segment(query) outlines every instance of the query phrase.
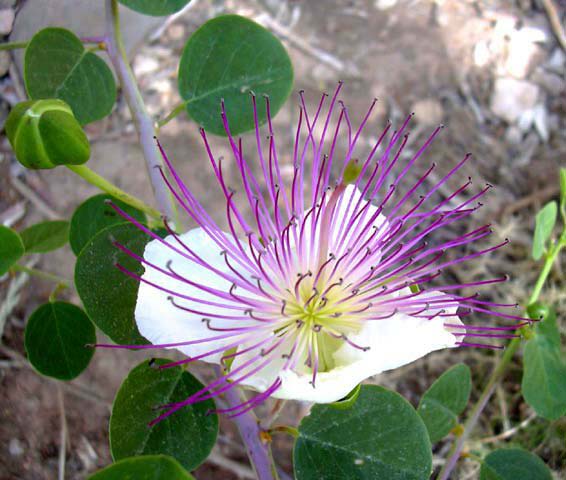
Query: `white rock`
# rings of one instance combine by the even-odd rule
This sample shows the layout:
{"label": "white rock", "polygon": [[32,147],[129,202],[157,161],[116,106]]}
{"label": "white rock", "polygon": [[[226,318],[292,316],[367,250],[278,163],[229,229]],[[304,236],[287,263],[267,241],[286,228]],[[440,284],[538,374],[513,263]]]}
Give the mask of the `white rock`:
{"label": "white rock", "polygon": [[8,450],[11,456],[20,456],[24,453],[24,449],[19,439],[15,438],[13,438],[9,440]]}
{"label": "white rock", "polygon": [[492,57],[492,53],[491,52],[487,41],[483,40],[480,41],[474,46],[473,57],[475,65],[479,67],[485,67],[490,61]]}
{"label": "white rock", "polygon": [[513,32],[517,23],[517,19],[515,17],[505,13],[497,15],[497,19],[493,31],[493,36],[501,38],[509,37]]}
{"label": "white rock", "polygon": [[551,95],[558,95],[563,94],[566,90],[566,82],[563,75],[562,77],[554,73],[547,71],[539,66],[531,76],[531,80],[535,83],[539,85]]}
{"label": "white rock", "polygon": [[169,26],[167,30],[168,37],[172,40],[182,40],[185,36],[185,28],[183,25],[179,24],[174,24],[170,26]]}
{"label": "white rock", "polygon": [[398,0],[376,0],[375,3],[375,7],[380,10],[386,10],[396,5],[397,1]]}
{"label": "white rock", "polygon": [[14,10],[11,8],[0,9],[0,35],[8,35],[12,30],[15,15]]}
{"label": "white rock", "polygon": [[541,58],[543,53],[542,48],[535,43],[541,38],[544,40],[544,36],[538,36],[533,34],[539,30],[532,28],[522,28],[524,29],[514,31],[510,36],[507,47],[507,54],[504,63],[504,68],[506,73],[517,78],[522,79],[526,78],[532,69],[537,59]]}
{"label": "white rock", "polygon": [[529,131],[534,124],[535,116],[535,110],[533,107],[532,109],[524,110],[518,118],[517,123],[519,130],[525,133]]}
{"label": "white rock", "polygon": [[549,132],[549,128],[548,113],[544,103],[539,103],[534,109],[534,114],[533,121],[535,129],[543,141],[547,142],[550,136]]}
{"label": "white rock", "polygon": [[514,123],[523,115],[534,108],[537,103],[539,95],[539,87],[529,82],[509,77],[501,77],[496,79],[491,99],[490,107],[494,114],[510,123]]}
{"label": "white rock", "polygon": [[135,59],[133,66],[133,70],[136,76],[142,76],[157,71],[159,67],[159,63],[154,58],[139,54]]}
{"label": "white rock", "polygon": [[533,43],[543,43],[547,42],[550,38],[549,32],[545,28],[538,26],[531,25],[533,26],[525,26],[516,32],[527,40]]}
{"label": "white rock", "polygon": [[507,129],[505,133],[505,139],[507,143],[514,145],[518,145],[522,142],[523,136],[523,132],[518,126],[514,125],[510,125]]}
{"label": "white rock", "polygon": [[546,68],[564,77],[564,69],[566,66],[566,55],[560,48],[556,48],[552,53],[546,65]]}
{"label": "white rock", "polygon": [[420,100],[413,105],[411,110],[414,112],[416,121],[421,124],[429,126],[441,124],[443,116],[443,109],[441,104],[437,100],[430,98]]}

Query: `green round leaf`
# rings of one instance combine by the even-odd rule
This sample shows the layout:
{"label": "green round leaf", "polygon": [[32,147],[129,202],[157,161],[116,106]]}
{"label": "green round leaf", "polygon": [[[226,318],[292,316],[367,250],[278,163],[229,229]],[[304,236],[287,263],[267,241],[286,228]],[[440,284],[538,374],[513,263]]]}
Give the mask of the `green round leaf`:
{"label": "green round leaf", "polygon": [[30,316],[25,331],[25,347],[30,363],[41,374],[63,380],[70,380],[76,377],[86,369],[94,353],[94,349],[91,345],[97,341],[94,327],[83,310],[72,304],[64,302],[54,302],[42,305]]}
{"label": "green round leaf", "polygon": [[216,407],[211,399],[181,409],[152,427],[148,427],[148,423],[155,419],[160,413],[154,407],[183,400],[204,387],[199,381],[179,366],[162,369],[157,368],[172,361],[157,359],[144,361],[130,372],[120,388],[115,399],[110,420],[110,445],[113,458],[117,460],[126,457],[144,454],[165,454],[174,457],[188,470],[194,469],[206,459],[215,444],[218,431],[218,418],[216,414],[207,414]]}
{"label": "green round leaf", "polygon": [[86,135],[73,115],[71,108],[65,102],[55,99],[20,102],[11,112],[6,122],[5,130],[11,145],[16,155],[17,160],[27,168],[34,169],[46,169],[53,168],[59,165],[77,165],[85,163],[90,158],[90,146]]}
{"label": "green round leaf", "polygon": [[419,404],[417,411],[423,420],[427,428],[431,442],[434,443],[438,441],[448,434],[457,424],[457,417],[462,413],[468,402],[471,391],[471,373],[469,367],[463,364],[457,364],[449,369],[440,376],[424,394]]}
{"label": "green round leaf", "polygon": [[26,253],[44,253],[55,250],[62,247],[68,242],[69,236],[69,222],[65,221],[46,221],[30,226],[21,232],[21,237],[25,247]]}
{"label": "green round leaf", "polygon": [[96,326],[118,344],[129,344],[136,345],[149,343],[138,332],[134,315],[139,282],[122,272],[116,267],[116,263],[139,275],[143,274],[143,268],[140,263],[118,249],[112,242],[118,242],[141,256],[149,237],[130,223],[113,225],[102,230],[87,242],[79,254],[75,267],[75,285],[87,313]]}
{"label": "green round leaf", "polygon": [[70,105],[78,121],[83,125],[101,119],[109,114],[116,100],[116,87],[113,75],[104,61],[95,54],[86,50],[78,37],[67,29],[50,27],[41,30],[33,36],[25,51],[24,64],[24,79],[28,95],[33,99],[59,98]]}
{"label": "green round leaf", "polygon": [[315,405],[309,415],[303,419],[299,427],[299,434],[294,449],[294,466],[297,480],[346,479],[428,480],[431,472],[432,462],[431,446],[425,425],[411,405],[402,397],[396,393],[377,386],[362,386],[357,402],[349,409],[339,410],[326,405]]}
{"label": "green round leaf", "polygon": [[101,470],[88,477],[88,480],[194,480],[194,477],[184,470],[178,462],[173,458],[163,455],[149,455],[129,458],[119,461]]}
{"label": "green round leaf", "polygon": [[21,258],[24,253],[24,245],[19,235],[11,229],[0,224],[0,276],[5,274],[10,268],[13,265]]}
{"label": "green round leaf", "polygon": [[266,122],[266,115],[262,94],[269,95],[271,115],[275,115],[290,94],[293,82],[293,71],[291,62],[285,49],[279,40],[267,30],[250,20],[236,15],[226,15],[212,19],[199,28],[189,39],[183,51],[179,67],[178,81],[180,95],[186,103],[186,107],[190,116],[208,131],[220,135],[226,135],[220,115],[220,103],[223,98],[232,135],[254,129],[253,109],[250,94],[252,90],[258,97],[258,113],[260,123]]}
{"label": "green round leaf", "polygon": [[175,13],[179,11],[188,4],[190,0],[119,0],[119,2],[131,9],[146,15],[157,16],[166,16]]}
{"label": "green round leaf", "polygon": [[532,406],[539,416],[551,420],[555,420],[566,414],[566,361],[561,351],[560,336],[556,321],[556,311],[537,303],[529,306],[529,315],[536,315],[539,311],[544,317],[535,324],[535,335],[526,342],[524,348],[524,367],[521,387],[523,395],[528,404]]}
{"label": "green round leaf", "polygon": [[552,480],[552,476],[549,470],[541,459],[535,455],[527,451],[520,449],[501,449],[492,452],[485,458],[480,471],[480,480]]}
{"label": "green round leaf", "polygon": [[71,247],[76,256],[78,255],[86,243],[97,233],[107,227],[113,225],[127,222],[107,203],[110,200],[120,208],[133,217],[143,223],[146,221],[145,215],[140,211],[109,195],[101,194],[92,197],[83,202],[75,211],[71,219],[69,239]]}

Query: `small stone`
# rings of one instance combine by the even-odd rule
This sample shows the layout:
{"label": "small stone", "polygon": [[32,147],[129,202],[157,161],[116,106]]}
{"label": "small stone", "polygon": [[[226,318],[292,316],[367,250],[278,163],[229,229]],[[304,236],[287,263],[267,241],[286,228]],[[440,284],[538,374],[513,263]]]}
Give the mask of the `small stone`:
{"label": "small stone", "polygon": [[396,5],[397,1],[398,0],[376,0],[375,3],[375,7],[380,10],[386,10],[391,8]]}
{"label": "small stone", "polygon": [[547,71],[541,68],[537,68],[530,79],[535,83],[539,85],[551,95],[557,96],[563,94],[566,90],[566,83],[563,78],[556,74]]}
{"label": "small stone", "polygon": [[491,99],[490,108],[494,114],[510,123],[514,123],[528,111],[531,111],[537,103],[539,95],[539,87],[529,82],[509,77],[501,77],[496,79]]}
{"label": "small stone", "polygon": [[24,453],[24,449],[19,439],[15,438],[11,438],[9,442],[8,450],[11,456],[20,456]]}
{"label": "small stone", "polygon": [[11,59],[10,55],[8,51],[2,50],[4,51],[0,51],[0,77],[4,76],[8,71],[10,66],[11,60]]}
{"label": "small stone", "polygon": [[487,66],[492,59],[492,52],[491,52],[487,41],[483,40],[477,43],[474,47],[473,56],[474,64],[479,67],[483,67]]}
{"label": "small stone", "polygon": [[[522,28],[524,29],[514,31],[510,37],[507,47],[507,54],[504,63],[504,68],[506,73],[518,79],[524,79],[529,75],[535,65],[540,62],[543,56],[543,49],[535,43],[544,39],[543,33],[533,28]],[[536,35],[538,31],[541,35]]]}
{"label": "small stone", "polygon": [[534,110],[533,122],[536,131],[544,142],[548,141],[550,136],[549,129],[548,113],[546,108],[543,103],[539,103]]}
{"label": "small stone", "polygon": [[170,39],[174,41],[182,40],[184,38],[185,34],[185,28],[183,25],[179,24],[173,24],[168,28],[167,33]]}
{"label": "small stone", "polygon": [[519,127],[515,125],[510,125],[507,129],[505,133],[505,139],[509,144],[514,145],[520,145],[522,141],[523,137],[523,132]]}
{"label": "small stone", "polygon": [[437,100],[430,98],[419,100],[413,105],[411,110],[414,112],[415,120],[420,124],[428,126],[438,125],[442,122],[443,114],[443,109],[441,104]]}
{"label": "small stone", "polygon": [[546,68],[551,71],[560,75],[564,75],[564,69],[566,65],[566,55],[560,48],[556,48],[552,53],[547,63],[546,64]]}
{"label": "small stone", "polygon": [[157,71],[159,67],[159,63],[154,58],[139,54],[135,59],[133,66],[133,71],[136,76],[141,76],[149,74]]}
{"label": "small stone", "polygon": [[11,33],[14,21],[15,16],[13,8],[5,8],[0,10],[0,35],[7,35]]}

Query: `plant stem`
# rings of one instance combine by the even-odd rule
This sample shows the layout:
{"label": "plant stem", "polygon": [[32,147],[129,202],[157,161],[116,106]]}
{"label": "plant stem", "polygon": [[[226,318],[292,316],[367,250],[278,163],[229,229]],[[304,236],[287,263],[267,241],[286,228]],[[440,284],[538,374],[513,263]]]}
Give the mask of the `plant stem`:
{"label": "plant stem", "polygon": [[145,213],[152,218],[156,220],[160,220],[161,216],[160,212],[144,203],[143,201],[127,193],[84,165],[66,165],[72,171],[94,186],[133,207]]}
{"label": "plant stem", "polygon": [[176,211],[172,197],[166,185],[161,176],[159,169],[163,167],[163,161],[155,142],[154,137],[156,133],[153,122],[146,110],[144,102],[139,90],[134,76],[128,62],[127,56],[120,31],[120,26],[117,0],[106,0],[106,40],[108,54],[118,77],[127,103],[132,115],[133,120],[145,158],[148,173],[159,209],[172,221],[176,219]]}
{"label": "plant stem", "polygon": [[27,41],[21,41],[17,42],[10,42],[0,43],[0,50],[10,50],[26,48],[29,42]]}
{"label": "plant stem", "polygon": [[464,425],[463,433],[457,439],[453,445],[449,454],[449,458],[442,469],[437,480],[448,480],[451,473],[460,457],[460,455],[466,441],[478,420],[481,413],[487,404],[494,391],[497,382],[516,352],[520,344],[520,338],[514,338],[509,344],[504,353],[501,359],[493,371],[477,402],[474,406],[470,415]]}
{"label": "plant stem", "polygon": [[56,382],[57,393],[60,415],[60,441],[59,450],[58,473],[58,480],[64,480],[65,478],[66,448],[67,430],[67,424],[65,410],[64,399],[64,395],[60,383]]}
{"label": "plant stem", "polygon": [[11,267],[12,270],[26,273],[32,276],[55,282],[64,287],[68,288],[69,284],[66,279],[57,275],[40,270],[32,268],[17,264],[16,264]]}
{"label": "plant stem", "polygon": [[162,127],[168,123],[184,111],[187,104],[188,103],[184,101],[179,104],[164,118],[163,119],[158,121],[157,124],[158,129],[162,128]]}
{"label": "plant stem", "polygon": [[566,245],[566,227],[557,242],[551,247],[546,257],[543,267],[534,287],[528,302],[529,305],[537,301],[546,280],[559,253]]}
{"label": "plant stem", "polygon": [[[497,383],[503,375],[514,356],[520,345],[521,341],[521,337],[516,337],[510,342],[490,376],[478,400],[472,409],[470,415],[464,425],[463,433],[458,437],[452,447],[446,462],[439,474],[438,480],[448,480],[459,459],[465,443],[474,428],[481,413],[487,404],[495,389]],[[560,251],[566,244],[566,230],[560,238],[547,254],[543,267],[536,282],[528,302],[529,305],[537,301],[539,297],[545,282]],[[518,329],[515,333],[519,333]]]}
{"label": "plant stem", "polygon": [[[258,480],[276,480],[277,474],[271,459],[268,445],[263,442],[261,437],[262,433],[258,420],[251,410],[233,418],[238,428],[245,445],[248,456],[256,474]],[[224,394],[225,399],[230,407],[238,405],[242,403],[237,387],[228,389]],[[222,375],[221,369],[217,367],[216,370],[217,375]]]}

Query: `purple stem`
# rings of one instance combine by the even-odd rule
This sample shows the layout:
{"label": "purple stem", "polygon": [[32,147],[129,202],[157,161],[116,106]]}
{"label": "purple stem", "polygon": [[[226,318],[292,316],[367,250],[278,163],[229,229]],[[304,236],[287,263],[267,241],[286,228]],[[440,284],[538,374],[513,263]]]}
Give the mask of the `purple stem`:
{"label": "purple stem", "polygon": [[109,57],[113,65],[120,82],[126,101],[131,112],[145,159],[147,169],[159,210],[169,219],[176,220],[175,209],[173,205],[172,198],[161,176],[160,169],[164,164],[154,139],[156,133],[153,121],[147,112],[132,71],[128,63],[119,27],[118,9],[117,0],[106,0],[106,31],[105,40]]}
{"label": "purple stem", "polygon": [[[275,480],[276,476],[274,472],[274,467],[271,461],[269,450],[267,445],[262,442],[261,435],[262,430],[257,419],[251,410],[233,418],[238,428],[245,445],[249,458],[259,480]],[[224,397],[230,407],[242,404],[238,388],[231,388],[224,392]],[[217,375],[223,375],[219,367],[215,367]]]}
{"label": "purple stem", "polygon": [[[440,474],[437,480],[448,480],[452,471],[453,471],[459,459],[465,443],[471,432],[471,428],[464,431],[458,438],[452,449],[451,454]],[[469,418],[468,423],[472,428],[476,424],[479,417],[493,393],[495,387],[495,383],[490,385],[476,406],[476,407]]]}
{"label": "purple stem", "polygon": [[474,406],[471,413],[464,426],[464,431],[457,439],[452,448],[448,459],[438,476],[438,480],[448,480],[458,461],[466,441],[474,428],[481,414],[491,397],[500,378],[505,372],[507,367],[512,360],[521,343],[521,338],[517,337],[510,342],[500,360],[494,369],[480,397]]}

